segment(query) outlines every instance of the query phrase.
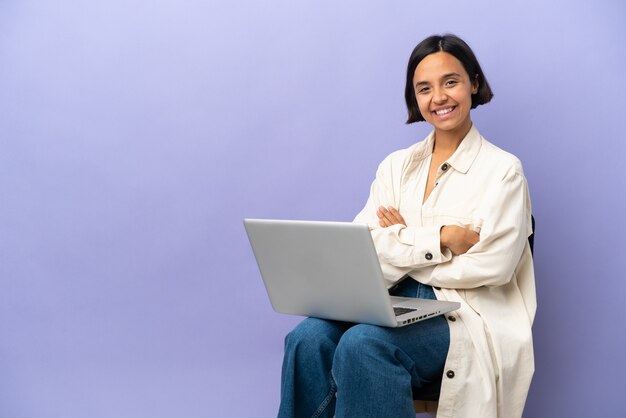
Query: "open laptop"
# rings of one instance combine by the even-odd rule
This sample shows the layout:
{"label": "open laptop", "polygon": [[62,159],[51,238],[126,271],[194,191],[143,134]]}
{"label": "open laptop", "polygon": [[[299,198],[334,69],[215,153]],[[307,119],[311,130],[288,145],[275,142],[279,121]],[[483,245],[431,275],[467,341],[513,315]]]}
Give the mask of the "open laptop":
{"label": "open laptop", "polygon": [[343,222],[295,221],[258,219],[244,219],[244,224],[272,305],[276,312],[358,323],[365,323],[390,327],[400,327],[460,308],[460,304],[456,302],[390,296],[384,282],[383,275],[369,229],[367,225]]}

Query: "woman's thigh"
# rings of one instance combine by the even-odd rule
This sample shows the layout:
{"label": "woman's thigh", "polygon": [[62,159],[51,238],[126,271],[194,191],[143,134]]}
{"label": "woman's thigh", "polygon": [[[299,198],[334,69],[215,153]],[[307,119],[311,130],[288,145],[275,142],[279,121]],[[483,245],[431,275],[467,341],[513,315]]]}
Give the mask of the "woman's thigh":
{"label": "woman's thigh", "polygon": [[427,380],[436,379],[441,375],[448,351],[450,340],[448,325],[444,317],[440,316],[402,327],[391,328],[365,324],[356,325],[345,332],[341,339],[341,344],[349,344],[353,346],[373,345],[377,343],[386,344],[390,350],[396,350],[396,357],[404,363],[408,371],[417,378]]}
{"label": "woman's thigh", "polygon": [[[440,381],[448,351],[450,342],[449,326],[444,316],[438,316],[403,327],[391,328],[365,324],[358,324],[345,331],[341,337],[338,350],[349,353],[338,357],[355,359],[360,358],[370,358],[374,356],[387,356],[389,361],[401,363],[411,376],[412,385],[417,388],[423,387]],[[420,284],[411,279],[406,279],[390,292],[395,296],[416,297],[432,299],[437,299],[431,287]]]}
{"label": "woman's thigh", "polygon": [[[384,346],[386,350],[396,351],[399,359],[411,375],[413,385],[418,387],[440,379],[447,355],[450,341],[448,324],[443,316],[438,316],[403,327],[391,328],[365,324],[357,324],[314,318],[307,318],[302,321],[286,336],[285,347],[287,352],[297,349],[301,354],[321,356],[324,369],[332,367],[333,358],[338,346],[347,351],[359,352]],[[431,288],[408,279],[399,286],[393,293],[397,295],[436,299]],[[349,357],[356,358],[358,355]]]}
{"label": "woman's thigh", "polygon": [[316,318],[306,318],[297,325],[286,337],[287,341],[291,340],[294,342],[298,342],[306,344],[316,345],[326,343],[332,343],[336,345],[346,330],[350,328],[353,324],[337,321],[328,320]]}

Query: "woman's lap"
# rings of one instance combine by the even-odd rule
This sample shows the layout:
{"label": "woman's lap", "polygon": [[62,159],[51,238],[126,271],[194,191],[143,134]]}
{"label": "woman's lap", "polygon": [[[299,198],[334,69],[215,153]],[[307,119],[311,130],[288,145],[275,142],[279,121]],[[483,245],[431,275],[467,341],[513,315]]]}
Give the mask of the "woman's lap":
{"label": "woman's lap", "polygon": [[[385,399],[399,397],[410,402],[411,387],[425,390],[428,395],[437,394],[449,345],[449,330],[447,322],[443,315],[402,327],[390,328],[364,324],[356,324],[312,318],[304,319],[286,338],[283,384],[297,384],[300,380],[310,393],[317,391],[316,397],[324,399],[324,409],[336,390],[345,397],[353,396],[359,398],[354,404],[366,402],[374,397],[377,404],[385,403]],[[434,298],[434,292],[429,288],[411,281],[395,289],[394,295],[427,297]],[[296,403],[297,396],[307,396],[295,388],[294,399],[287,402]],[[306,381],[302,373],[310,373],[316,377]],[[298,369],[299,378],[294,380],[290,374]],[[320,388],[312,389],[318,380],[323,383]],[[342,406],[340,401],[337,405],[338,413]],[[335,408],[332,400],[330,409]],[[370,388],[372,393],[366,394]],[[380,376],[386,376],[381,381]],[[410,408],[405,404],[404,409]]]}
{"label": "woman's lap", "polygon": [[394,351],[396,360],[401,362],[412,376],[414,386],[419,386],[439,379],[441,375],[449,347],[449,330],[447,322],[443,317],[439,316],[407,326],[395,328],[382,327],[368,324],[360,324],[354,325],[345,331],[339,340],[338,350],[346,349],[352,351],[361,351],[370,349],[375,345],[385,345],[389,351]]}
{"label": "woman's lap", "polygon": [[325,344],[335,345],[344,344],[358,344],[365,342],[379,340],[396,347],[418,362],[425,355],[429,355],[433,353],[444,353],[439,355],[445,360],[449,344],[449,331],[447,323],[441,315],[425,321],[418,322],[404,327],[392,328],[366,324],[357,324],[314,318],[306,318],[291,331],[286,338],[299,341],[302,345],[316,347]]}

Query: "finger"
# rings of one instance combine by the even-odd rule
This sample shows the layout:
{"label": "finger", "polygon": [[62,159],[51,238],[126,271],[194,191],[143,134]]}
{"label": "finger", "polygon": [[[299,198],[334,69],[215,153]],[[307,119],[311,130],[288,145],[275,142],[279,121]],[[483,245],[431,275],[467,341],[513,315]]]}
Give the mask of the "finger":
{"label": "finger", "polygon": [[384,228],[388,226],[388,220],[381,214],[379,217],[379,225]]}
{"label": "finger", "polygon": [[396,218],[391,212],[388,211],[384,212],[385,218],[385,219],[389,224],[389,226],[398,223]]}
{"label": "finger", "polygon": [[379,225],[382,227],[384,227],[382,219],[383,219],[383,216],[379,206],[376,211],[376,214],[379,220]]}
{"label": "finger", "polygon": [[401,218],[398,211],[393,207],[389,205],[388,209],[390,216],[395,220],[399,220],[399,218]]}
{"label": "finger", "polygon": [[393,207],[389,207],[389,209],[390,213],[391,213],[398,218],[401,219],[402,217],[398,210],[397,209]]}
{"label": "finger", "polygon": [[380,219],[384,219],[387,222],[391,222],[393,221],[393,217],[392,216],[386,208],[382,207],[380,207],[378,211],[378,215]]}
{"label": "finger", "polygon": [[398,210],[393,207],[389,207],[389,211],[390,213],[394,218],[397,224],[398,223],[405,224],[405,222]]}
{"label": "finger", "polygon": [[387,218],[394,224],[404,224],[402,217],[395,208],[389,206],[388,210],[388,214]]}

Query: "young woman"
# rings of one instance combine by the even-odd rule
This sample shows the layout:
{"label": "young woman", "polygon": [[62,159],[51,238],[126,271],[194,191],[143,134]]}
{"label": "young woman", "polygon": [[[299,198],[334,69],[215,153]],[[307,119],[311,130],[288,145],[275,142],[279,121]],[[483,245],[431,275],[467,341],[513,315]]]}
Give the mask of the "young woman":
{"label": "young woman", "polygon": [[416,46],[409,60],[405,95],[409,116],[407,123],[427,121],[434,130],[422,141],[406,149],[392,153],[380,164],[366,204],[354,221],[369,224],[386,280],[393,294],[461,302],[461,308],[453,313],[400,328],[387,328],[364,324],[353,324],[309,318],[300,323],[286,338],[279,417],[414,417],[412,398],[439,400],[437,416],[453,418],[515,418],[521,416],[534,369],[531,327],[536,309],[533,263],[527,238],[532,232],[529,193],[520,160],[484,139],[471,121],[471,109],[490,101],[493,95],[476,57],[464,41],[454,35],[430,36]]}

